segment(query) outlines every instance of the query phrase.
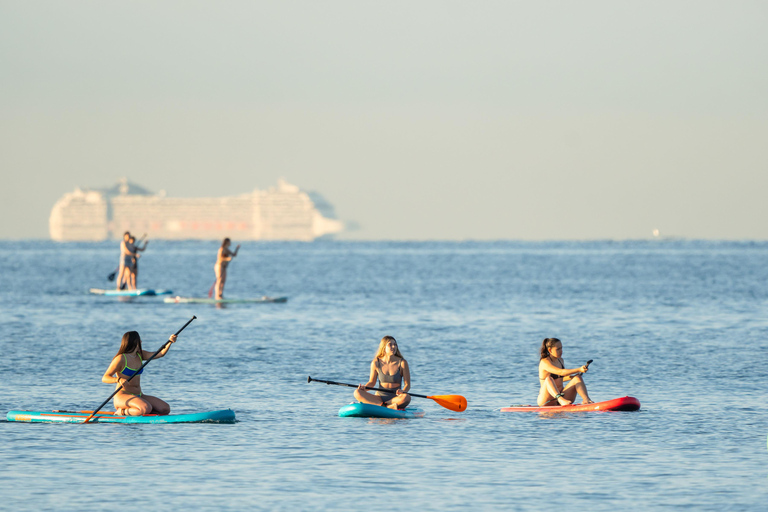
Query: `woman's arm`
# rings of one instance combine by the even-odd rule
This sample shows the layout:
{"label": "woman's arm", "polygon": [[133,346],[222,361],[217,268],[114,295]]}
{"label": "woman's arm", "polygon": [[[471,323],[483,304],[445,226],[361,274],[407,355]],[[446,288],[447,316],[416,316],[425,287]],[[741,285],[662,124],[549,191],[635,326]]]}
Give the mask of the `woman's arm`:
{"label": "woman's arm", "polygon": [[402,373],[403,381],[402,392],[406,393],[409,391],[411,382],[409,366],[406,360],[404,358],[402,361]]}
{"label": "woman's arm", "polygon": [[175,334],[170,336],[169,340],[172,344],[166,344],[162,350],[155,352],[150,352],[142,349],[142,359],[146,360],[152,357],[156,353],[158,354],[153,358],[156,359],[163,357],[168,351],[171,345],[176,342],[177,337]]}
{"label": "woman's arm", "polygon": [[378,376],[376,366],[376,360],[372,360],[370,368],[370,372],[368,381],[364,384],[362,384],[366,387],[374,387],[376,383],[377,377]]}
{"label": "woman's arm", "polygon": [[541,359],[540,367],[549,373],[560,376],[568,376],[574,373],[584,373],[587,371],[587,367],[583,366],[580,368],[569,369],[556,367],[547,359]]}
{"label": "woman's arm", "polygon": [[112,384],[119,382],[119,378],[114,375],[118,373],[118,369],[122,359],[119,354],[113,358],[113,359],[102,378],[102,382]]}

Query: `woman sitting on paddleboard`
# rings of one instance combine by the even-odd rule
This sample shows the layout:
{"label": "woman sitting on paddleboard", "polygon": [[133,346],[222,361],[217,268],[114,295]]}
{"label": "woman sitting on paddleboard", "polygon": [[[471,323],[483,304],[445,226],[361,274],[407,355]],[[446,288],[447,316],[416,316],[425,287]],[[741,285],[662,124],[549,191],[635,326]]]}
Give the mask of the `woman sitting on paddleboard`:
{"label": "woman sitting on paddleboard", "polygon": [[[593,403],[588,395],[586,386],[580,374],[587,373],[588,365],[573,369],[566,369],[562,357],[562,342],[556,338],[545,338],[542,343],[540,351],[539,376],[540,390],[537,402],[539,406],[568,405],[574,401],[578,392],[584,404]],[[566,380],[570,380],[567,385],[563,385]],[[580,375],[570,376],[577,373]]]}
{"label": "woman sitting on paddleboard", "polygon": [[216,277],[215,288],[215,299],[220,300],[223,298],[223,291],[226,280],[227,271],[227,267],[230,261],[237,255],[240,245],[237,246],[234,252],[230,251],[229,249],[231,242],[229,238],[225,238],[217,254],[217,260],[214,269]]}
{"label": "woman sitting on paddleboard", "polygon": [[[168,415],[170,411],[170,406],[162,400],[153,396],[145,395],[141,392],[140,381],[144,361],[153,356],[154,352],[144,351],[141,346],[141,341],[138,331],[129,331],[123,335],[120,348],[102,378],[102,382],[124,386],[114,397],[113,401],[118,415],[137,416],[149,414]],[[171,345],[167,345],[154,359],[158,359],[166,354]],[[172,335],[170,339],[171,343],[176,342],[176,335]],[[128,382],[125,381],[135,374],[137,375]]]}
{"label": "woman sitting on paddleboard", "polygon": [[[395,338],[386,335],[381,340],[376,354],[370,366],[370,374],[368,382],[364,384],[360,384],[354,394],[355,398],[362,403],[384,406],[393,409],[404,409],[410,403],[411,397],[406,393],[410,388],[410,375],[408,363],[401,355]],[[391,390],[391,392],[384,392],[378,391],[374,395],[364,388],[369,387],[375,387],[378,379],[380,388]]]}

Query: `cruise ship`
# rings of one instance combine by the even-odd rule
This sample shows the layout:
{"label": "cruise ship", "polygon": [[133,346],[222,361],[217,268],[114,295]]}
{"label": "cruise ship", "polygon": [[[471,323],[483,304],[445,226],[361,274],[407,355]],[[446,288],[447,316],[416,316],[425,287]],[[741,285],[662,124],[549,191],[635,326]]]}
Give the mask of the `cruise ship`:
{"label": "cruise ship", "polygon": [[308,193],[280,179],[277,186],[264,191],[257,189],[250,193],[237,196],[216,198],[182,198],[166,197],[165,192],[153,193],[122,178],[117,185],[107,189],[76,189],[60,198],[53,207],[49,221],[50,237],[57,241],[98,241],[121,238],[125,231],[158,239],[180,240],[185,239],[213,240],[228,237],[238,240],[293,240],[308,241],[342,232],[345,224],[335,218],[332,205],[317,193]]}

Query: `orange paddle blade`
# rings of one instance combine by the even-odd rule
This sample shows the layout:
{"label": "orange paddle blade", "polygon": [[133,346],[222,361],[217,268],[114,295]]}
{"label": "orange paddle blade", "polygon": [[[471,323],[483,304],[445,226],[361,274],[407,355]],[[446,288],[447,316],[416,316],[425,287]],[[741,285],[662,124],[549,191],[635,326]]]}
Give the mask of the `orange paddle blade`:
{"label": "orange paddle blade", "polygon": [[435,396],[428,396],[426,397],[433,400],[440,405],[446,408],[457,412],[461,412],[467,409],[467,402],[464,396],[458,395],[437,395]]}

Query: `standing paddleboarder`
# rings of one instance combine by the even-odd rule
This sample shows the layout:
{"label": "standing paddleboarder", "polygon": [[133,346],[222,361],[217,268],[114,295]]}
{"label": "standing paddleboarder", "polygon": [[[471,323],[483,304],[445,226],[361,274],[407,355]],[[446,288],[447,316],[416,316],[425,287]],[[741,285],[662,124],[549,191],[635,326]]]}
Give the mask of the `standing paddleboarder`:
{"label": "standing paddleboarder", "polygon": [[[364,384],[360,384],[353,394],[359,402],[387,407],[393,409],[405,409],[412,399],[407,393],[411,383],[409,367],[399,350],[397,342],[393,336],[384,336],[381,340],[376,354],[370,365],[370,374],[368,382]],[[374,395],[364,388],[375,387],[377,379],[379,383],[379,387],[390,391],[386,392],[378,391]]]}
{"label": "standing paddleboarder", "polygon": [[119,265],[117,275],[116,286],[118,290],[123,288],[124,277],[126,264],[127,260],[130,264],[131,258],[131,252],[129,249],[131,235],[129,231],[126,231],[120,244],[120,252]]}
{"label": "standing paddleboarder", "polygon": [[[102,382],[110,384],[123,385],[122,389],[114,396],[113,401],[117,415],[138,416],[149,414],[168,415],[170,411],[170,406],[159,398],[142,393],[140,383],[143,362],[152,357],[156,353],[142,350],[140,334],[135,331],[129,331],[123,335],[118,353],[113,359],[102,378]],[[168,351],[171,345],[167,344],[153,357],[157,359],[163,357]],[[170,336],[169,341],[173,344],[177,338],[176,334]],[[131,381],[125,381],[132,376]]]}
{"label": "standing paddleboarder", "polygon": [[240,247],[239,243],[234,252],[230,251],[231,241],[229,238],[225,238],[222,243],[217,254],[217,259],[214,268],[216,278],[215,285],[215,299],[220,301],[223,297],[223,292],[227,274],[227,266],[232,259],[237,256]]}

